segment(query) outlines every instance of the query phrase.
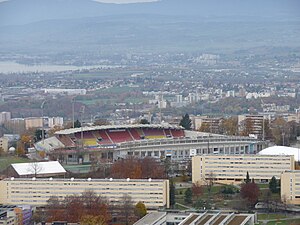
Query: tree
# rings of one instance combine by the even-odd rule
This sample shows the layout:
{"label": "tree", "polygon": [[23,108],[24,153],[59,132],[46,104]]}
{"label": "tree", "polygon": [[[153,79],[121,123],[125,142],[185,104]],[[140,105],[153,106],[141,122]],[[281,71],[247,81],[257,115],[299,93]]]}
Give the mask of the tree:
{"label": "tree", "polygon": [[192,191],[193,197],[199,198],[203,193],[203,189],[201,185],[197,182],[198,183],[193,183],[192,187]]}
{"label": "tree", "polygon": [[236,117],[231,117],[227,119],[223,119],[221,124],[221,128],[222,132],[220,132],[228,135],[237,135],[238,133],[238,118]]}
{"label": "tree", "polygon": [[150,124],[150,122],[146,119],[141,119],[140,122],[140,124]]}
{"label": "tree", "polygon": [[205,201],[203,201],[200,197],[199,200],[198,198],[193,206],[194,208],[202,210],[204,209],[204,210],[212,208],[211,207],[211,205],[209,200]]}
{"label": "tree", "polygon": [[275,177],[273,176],[270,181],[269,184],[269,188],[272,193],[278,193],[279,192],[278,183]]}
{"label": "tree", "polygon": [[74,122],[74,128],[80,128],[81,126],[81,124],[78,119]]}
{"label": "tree", "polygon": [[120,221],[121,221],[127,225],[132,224],[135,219],[135,215],[134,212],[135,210],[132,199],[129,195],[125,194],[124,194],[121,200],[122,204],[121,206],[120,204],[119,217]]}
{"label": "tree", "polygon": [[192,199],[193,195],[192,190],[193,189],[189,188],[185,191],[185,195],[184,198],[185,203],[190,204],[192,203]]}
{"label": "tree", "polygon": [[175,201],[175,186],[173,180],[170,180],[170,188],[169,186],[170,190],[170,194],[169,192],[170,196],[170,207],[172,208],[174,207],[176,202]]}
{"label": "tree", "polygon": [[27,170],[29,170],[27,171],[33,175],[35,176],[33,177],[37,177],[37,176],[43,169],[43,168],[39,162],[34,162],[30,163],[30,164]]}
{"label": "tree", "polygon": [[179,124],[179,125],[183,127],[187,130],[191,130],[192,121],[191,120],[189,116],[189,114],[184,114],[186,115],[182,116],[182,118]]}
{"label": "tree", "polygon": [[259,188],[257,184],[253,182],[249,182],[251,183],[246,183],[242,184],[241,190],[240,193],[241,197],[247,201],[249,207],[251,208],[257,203],[260,192]]}
{"label": "tree", "polygon": [[135,214],[139,219],[143,217],[147,214],[147,210],[145,204],[141,202],[138,202],[135,206]]}
{"label": "tree", "polygon": [[104,217],[100,215],[100,216],[84,215],[83,215],[80,220],[80,224],[89,225],[107,225],[107,223],[105,219],[106,218],[102,218]]}
{"label": "tree", "polygon": [[247,172],[245,182],[246,183],[250,183],[251,182],[250,177],[248,171]]}
{"label": "tree", "polygon": [[245,136],[249,136],[248,135],[253,133],[254,126],[254,122],[251,118],[247,118],[246,120],[245,118],[243,130],[241,134],[241,135]]}

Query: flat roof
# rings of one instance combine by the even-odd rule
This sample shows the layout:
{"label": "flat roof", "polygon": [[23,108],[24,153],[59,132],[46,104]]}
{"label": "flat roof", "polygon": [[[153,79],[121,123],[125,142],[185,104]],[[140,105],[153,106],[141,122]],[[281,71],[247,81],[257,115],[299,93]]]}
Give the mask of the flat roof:
{"label": "flat roof", "polygon": [[74,128],[62,130],[55,132],[55,134],[60,135],[65,135],[77,133],[83,131],[83,132],[88,131],[100,130],[119,129],[138,128],[154,128],[173,129],[178,129],[183,130],[184,128],[180,126],[178,126],[167,124],[134,124],[130,125],[107,125],[97,126]]}
{"label": "flat roof", "polygon": [[167,179],[150,179],[152,178],[146,179],[111,179],[113,178],[100,179],[86,178],[88,179],[74,178],[33,178],[16,178],[10,177],[12,178],[6,178],[3,180],[18,181],[27,181],[31,180],[40,181],[59,181],[68,182],[72,181],[77,182],[91,182],[91,181],[95,182],[99,181],[97,182],[150,182],[148,183],[155,182],[163,182],[169,180]]}
{"label": "flat roof", "polygon": [[51,161],[47,162],[38,162],[24,163],[20,163],[10,164],[19,175],[36,175],[34,174],[40,175],[45,174],[49,174],[66,173],[66,171],[58,161]]}

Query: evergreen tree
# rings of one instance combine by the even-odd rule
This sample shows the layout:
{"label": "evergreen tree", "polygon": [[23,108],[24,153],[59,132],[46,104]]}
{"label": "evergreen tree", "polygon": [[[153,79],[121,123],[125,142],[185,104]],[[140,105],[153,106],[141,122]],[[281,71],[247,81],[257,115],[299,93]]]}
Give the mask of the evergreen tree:
{"label": "evergreen tree", "polygon": [[172,180],[170,180],[170,206],[171,208],[174,207],[175,203],[175,188],[174,184]]}
{"label": "evergreen tree", "polygon": [[74,122],[74,128],[80,128],[81,126],[81,124],[78,119]]}
{"label": "evergreen tree", "polygon": [[269,188],[272,193],[278,193],[278,189],[279,191],[278,187],[278,183],[275,177],[273,176],[270,181],[269,184]]}
{"label": "evergreen tree", "polygon": [[251,181],[248,171],[247,172],[245,182],[246,183],[250,183]]}
{"label": "evergreen tree", "polygon": [[189,114],[185,114],[182,118],[179,124],[179,125],[183,127],[187,130],[191,130],[192,121],[191,120],[189,116]]}
{"label": "evergreen tree", "polygon": [[192,203],[192,192],[191,188],[188,188],[185,192],[185,194],[184,199],[185,203],[190,204]]}
{"label": "evergreen tree", "polygon": [[140,124],[150,124],[150,122],[146,119],[141,119]]}

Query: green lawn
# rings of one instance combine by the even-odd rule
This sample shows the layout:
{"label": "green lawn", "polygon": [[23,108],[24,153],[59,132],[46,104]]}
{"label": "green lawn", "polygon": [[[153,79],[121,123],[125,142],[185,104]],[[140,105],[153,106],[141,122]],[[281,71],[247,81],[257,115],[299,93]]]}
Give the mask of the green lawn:
{"label": "green lawn", "polygon": [[283,214],[258,214],[258,220],[269,220],[278,219],[285,218],[287,217]]}
{"label": "green lawn", "polygon": [[2,156],[4,157],[0,157],[0,172],[1,172],[7,168],[10,164],[17,163],[23,163],[30,162],[31,160],[26,158],[13,156]]}
{"label": "green lawn", "polygon": [[288,220],[281,220],[269,222],[268,221],[267,225],[299,225],[300,223],[300,219],[292,219]]}

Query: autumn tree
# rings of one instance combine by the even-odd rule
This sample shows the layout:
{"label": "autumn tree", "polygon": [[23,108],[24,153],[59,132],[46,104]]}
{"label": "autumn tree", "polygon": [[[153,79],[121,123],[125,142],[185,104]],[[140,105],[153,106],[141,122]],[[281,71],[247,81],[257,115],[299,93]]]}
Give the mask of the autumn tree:
{"label": "autumn tree", "polygon": [[192,122],[189,116],[189,114],[184,114],[186,115],[182,116],[182,118],[179,124],[179,125],[183,127],[187,130],[191,130]]}
{"label": "autumn tree", "polygon": [[209,123],[202,123],[200,128],[199,129],[200,132],[210,132],[211,130],[211,124]]}
{"label": "autumn tree", "polygon": [[192,191],[193,197],[199,198],[203,193],[203,188],[199,183],[198,181],[197,183],[193,183],[192,187]]}
{"label": "autumn tree", "polygon": [[139,219],[143,217],[147,214],[147,210],[145,204],[142,202],[138,202],[135,206],[135,214]]}
{"label": "autumn tree", "polygon": [[254,123],[252,119],[250,118],[246,118],[244,121],[243,125],[243,129],[241,133],[241,135],[245,136],[249,136],[249,134],[252,134],[254,129]]}
{"label": "autumn tree", "polygon": [[105,219],[102,215],[96,216],[89,215],[85,215],[83,216],[82,216],[80,220],[80,224],[89,225],[107,225],[107,223]]}
{"label": "autumn tree", "polygon": [[165,170],[164,166],[155,160],[154,158],[148,157],[141,159],[134,157],[129,157],[125,159],[122,159],[114,163],[111,168],[111,176],[114,178],[124,178],[141,179],[152,178],[156,179],[161,178],[165,178]]}
{"label": "autumn tree", "polygon": [[120,205],[118,217],[119,217],[119,221],[122,222],[127,225],[132,224],[136,221],[135,214],[135,208],[132,199],[129,195],[124,194],[121,199],[121,200],[119,201],[123,203]]}
{"label": "autumn tree", "polygon": [[222,132],[220,133],[223,133],[227,135],[238,135],[238,118],[236,117],[229,117],[231,118],[224,119],[222,120],[221,127]]}
{"label": "autumn tree", "polygon": [[259,188],[257,184],[253,182],[249,182],[251,183],[246,183],[242,184],[240,192],[241,197],[247,201],[249,207],[251,208],[257,203],[260,192]]}

